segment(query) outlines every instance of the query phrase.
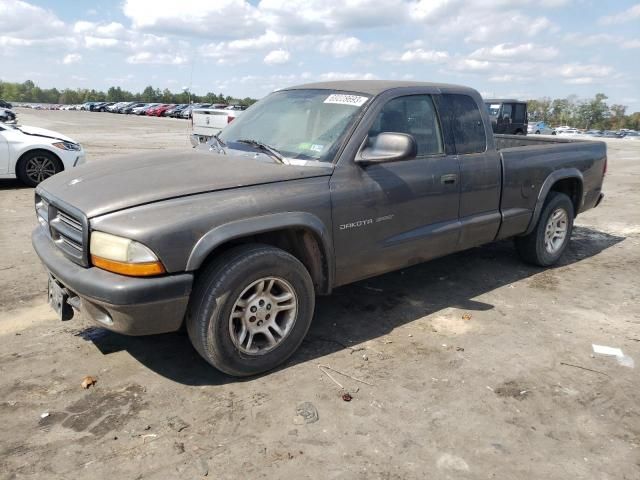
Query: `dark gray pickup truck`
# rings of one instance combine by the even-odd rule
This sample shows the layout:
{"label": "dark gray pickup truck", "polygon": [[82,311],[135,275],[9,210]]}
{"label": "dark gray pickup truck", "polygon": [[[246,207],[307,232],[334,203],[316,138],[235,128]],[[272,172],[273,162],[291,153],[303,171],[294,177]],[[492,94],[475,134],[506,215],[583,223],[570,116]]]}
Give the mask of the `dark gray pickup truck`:
{"label": "dark gray pickup truck", "polygon": [[158,152],[82,166],[48,179],[37,187],[35,201],[39,225],[32,234],[33,246],[49,272],[49,302],[64,320],[80,310],[100,326],[125,334],[138,335],[175,331],[185,325],[194,346],[208,362],[230,375],[243,376],[266,371],[280,364],[298,348],[311,324],[316,294],[329,294],[335,287],[510,236],[524,260],[545,267],[559,260],[569,240],[576,215],[598,205],[607,161],[605,143],[494,135],[482,99],[475,90],[460,86],[394,81],[346,81],[303,85],[274,92],[250,108],[201,149]]}

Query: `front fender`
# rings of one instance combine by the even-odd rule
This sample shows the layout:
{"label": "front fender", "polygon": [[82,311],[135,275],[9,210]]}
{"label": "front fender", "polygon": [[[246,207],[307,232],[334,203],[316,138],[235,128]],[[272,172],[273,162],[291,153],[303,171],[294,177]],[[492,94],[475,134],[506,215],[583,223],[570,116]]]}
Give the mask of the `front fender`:
{"label": "front fender", "polygon": [[[582,196],[584,180],[581,172],[576,168],[567,168],[554,171],[545,179],[539,192],[533,214],[528,227],[524,235],[530,234],[534,229],[539,219],[547,197],[552,187],[557,181],[569,178],[574,178],[579,181],[581,188],[581,192],[579,196],[581,204],[583,200]],[[577,214],[580,208],[578,208],[578,211],[574,212]]]}
{"label": "front fender", "polygon": [[251,235],[290,228],[304,228],[313,232],[321,242],[327,263],[329,283],[332,284],[334,276],[333,250],[327,228],[317,216],[306,212],[284,212],[259,216],[231,222],[215,227],[200,238],[192,250],[187,262],[186,271],[192,271],[197,270],[212,251],[219,246],[229,241]]}

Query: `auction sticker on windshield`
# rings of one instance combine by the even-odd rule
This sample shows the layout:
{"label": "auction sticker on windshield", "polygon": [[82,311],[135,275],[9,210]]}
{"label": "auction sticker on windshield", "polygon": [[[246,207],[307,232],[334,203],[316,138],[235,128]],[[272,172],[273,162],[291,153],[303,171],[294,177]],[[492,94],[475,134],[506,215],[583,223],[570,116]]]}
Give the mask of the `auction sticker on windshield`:
{"label": "auction sticker on windshield", "polygon": [[363,105],[368,99],[368,97],[354,95],[340,94],[332,94],[323,102],[326,104],[339,104],[356,106],[358,107]]}

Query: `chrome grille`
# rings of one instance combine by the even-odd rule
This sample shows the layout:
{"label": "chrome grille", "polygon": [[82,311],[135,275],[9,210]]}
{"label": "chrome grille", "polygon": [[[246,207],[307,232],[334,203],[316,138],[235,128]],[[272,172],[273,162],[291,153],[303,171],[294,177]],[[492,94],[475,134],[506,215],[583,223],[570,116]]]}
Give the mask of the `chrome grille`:
{"label": "chrome grille", "polygon": [[76,263],[86,266],[88,265],[86,248],[87,228],[82,216],[79,214],[71,213],[69,208],[59,206],[57,202],[52,202],[47,200],[40,195],[36,195],[36,211],[40,224],[47,229],[51,238],[58,248],[69,258]]}

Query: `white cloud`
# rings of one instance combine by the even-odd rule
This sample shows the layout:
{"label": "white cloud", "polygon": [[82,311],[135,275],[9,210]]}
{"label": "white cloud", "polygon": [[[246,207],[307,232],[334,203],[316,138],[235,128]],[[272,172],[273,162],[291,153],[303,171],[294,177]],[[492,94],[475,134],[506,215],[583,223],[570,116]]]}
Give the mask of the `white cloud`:
{"label": "white cloud", "polygon": [[448,53],[443,51],[429,50],[425,50],[421,48],[406,51],[400,56],[399,60],[403,62],[441,62],[445,60],[449,57]]}
{"label": "white cloud", "polygon": [[63,58],[62,63],[66,65],[77,63],[81,61],[82,59],[82,55],[75,53],[70,53],[72,54],[68,54]]}
{"label": "white cloud", "polygon": [[468,58],[464,58],[462,59],[456,59],[451,65],[454,70],[462,72],[482,72],[487,71],[493,66],[489,61],[472,59]]}
{"label": "white cloud", "polygon": [[355,37],[352,36],[348,37],[343,37],[322,41],[319,46],[319,51],[330,54],[337,58],[349,56],[362,51],[366,49],[366,47],[362,41]]}
{"label": "white cloud", "polygon": [[134,64],[163,64],[180,65],[188,62],[188,57],[177,54],[158,53],[147,51],[143,51],[130,56],[126,58],[127,63]]}
{"label": "white cloud", "polygon": [[576,33],[569,33],[563,36],[564,41],[577,46],[596,46],[606,44],[621,42],[621,37],[616,35],[601,33],[596,34]]}
{"label": "white cloud", "polygon": [[626,49],[631,49],[640,48],[640,39],[636,39],[632,40],[624,41],[621,46]]}
{"label": "white cloud", "polygon": [[365,73],[343,72],[326,72],[319,75],[319,80],[326,81],[349,80],[374,80],[378,78],[377,76],[371,73]]}
{"label": "white cloud", "polygon": [[283,43],[286,39],[286,37],[271,30],[266,30],[266,32],[258,37],[248,38],[235,40],[228,42],[228,48],[239,51],[244,50],[256,50],[275,46]]}
{"label": "white cloud", "polygon": [[274,50],[269,52],[264,58],[264,63],[268,65],[279,65],[288,63],[290,59],[290,54],[287,50],[280,49]]}
{"label": "white cloud", "polygon": [[561,66],[559,72],[561,76],[568,78],[604,77],[610,76],[613,72],[613,68],[605,65],[573,63],[571,64],[565,64]]}
{"label": "white cloud", "polygon": [[49,37],[53,34],[62,34],[65,28],[64,24],[53,12],[20,0],[3,0],[0,4],[0,32],[7,36],[12,36],[18,38],[44,38]]}
{"label": "white cloud", "polygon": [[250,34],[256,31],[258,20],[258,9],[245,0],[218,0],[212,1],[190,0],[168,1],[146,0],[125,0],[123,6],[123,12],[132,22],[134,29],[161,32],[165,34],[187,34],[213,38],[231,38]]}
{"label": "white cloud", "polygon": [[259,4],[260,19],[269,26],[279,31],[285,31],[294,34],[329,33],[342,32],[349,29],[378,27],[407,22],[409,15],[409,3],[402,0],[387,0],[383,2],[376,0],[262,0]]}
{"label": "white cloud", "polygon": [[595,80],[591,77],[575,77],[577,78],[573,78],[564,80],[564,83],[568,84],[577,85],[581,85],[592,84]]}
{"label": "white cloud", "polygon": [[640,3],[639,3],[622,12],[613,15],[605,16],[600,18],[599,23],[604,25],[619,24],[629,22],[640,18]]}
{"label": "white cloud", "polygon": [[511,83],[517,81],[524,80],[524,77],[516,75],[509,74],[506,74],[502,75],[497,75],[489,77],[488,80],[489,82],[500,83]]}
{"label": "white cloud", "polygon": [[91,36],[84,36],[84,45],[88,48],[108,48],[117,46],[121,43],[119,40],[112,38],[103,38]]}
{"label": "white cloud", "polygon": [[120,37],[126,35],[126,30],[123,24],[117,22],[105,23],[100,24],[100,23],[85,21],[79,21],[74,24],[73,29],[74,33],[87,34],[97,37]]}
{"label": "white cloud", "polygon": [[530,43],[517,45],[513,44],[503,44],[505,43],[490,47],[484,47],[476,50],[470,54],[470,58],[488,60],[511,61],[522,61],[533,60],[540,61],[554,59],[558,54],[558,50],[554,47],[547,47]]}

